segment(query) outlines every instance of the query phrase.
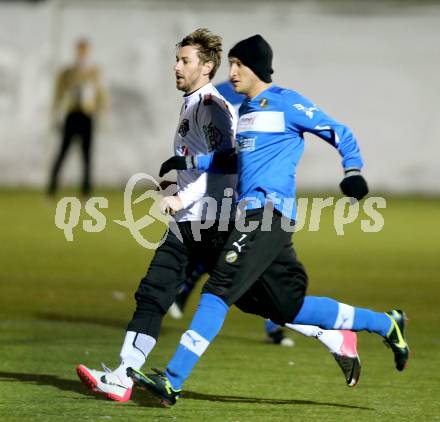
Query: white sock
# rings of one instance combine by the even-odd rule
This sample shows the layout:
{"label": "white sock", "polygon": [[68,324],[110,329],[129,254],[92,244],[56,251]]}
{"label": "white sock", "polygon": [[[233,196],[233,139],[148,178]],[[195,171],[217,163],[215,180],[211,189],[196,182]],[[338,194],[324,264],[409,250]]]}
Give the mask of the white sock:
{"label": "white sock", "polygon": [[339,353],[343,340],[343,336],[340,331],[336,330],[324,330],[319,327],[310,325],[285,324],[286,327],[308,337],[315,337],[319,341],[332,353]]}
{"label": "white sock", "polygon": [[125,386],[131,387],[133,384],[132,380],[127,376],[126,371],[129,366],[135,369],[140,369],[151,351],[154,347],[156,343],[156,339],[148,335],[131,331],[127,331],[123,345],[120,353],[121,363],[119,367],[114,371],[118,376]]}

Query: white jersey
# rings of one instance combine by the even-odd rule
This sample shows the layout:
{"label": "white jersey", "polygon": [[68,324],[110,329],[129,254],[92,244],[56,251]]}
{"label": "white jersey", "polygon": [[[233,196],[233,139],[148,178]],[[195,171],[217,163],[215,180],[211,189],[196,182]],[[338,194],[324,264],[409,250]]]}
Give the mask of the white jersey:
{"label": "white jersey", "polygon": [[[232,105],[226,101],[212,84],[208,83],[196,91],[184,97],[184,103],[180,114],[180,118],[174,141],[175,155],[182,156],[190,155],[207,154],[212,151],[233,148],[235,144],[235,130],[237,123],[236,113]],[[176,222],[191,221],[214,220],[219,219],[221,204],[226,189],[235,191],[238,176],[200,172],[195,170],[177,171],[177,184],[179,188],[178,195],[185,207],[175,215]],[[206,200],[207,196],[216,200],[216,207],[211,199],[209,207]]]}

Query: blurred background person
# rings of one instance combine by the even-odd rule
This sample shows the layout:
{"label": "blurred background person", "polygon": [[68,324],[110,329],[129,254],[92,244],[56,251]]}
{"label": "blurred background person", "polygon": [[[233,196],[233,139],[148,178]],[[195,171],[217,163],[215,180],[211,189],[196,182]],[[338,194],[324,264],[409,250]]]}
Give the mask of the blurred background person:
{"label": "blurred background person", "polygon": [[82,195],[88,197],[92,189],[91,172],[92,148],[97,117],[107,108],[107,94],[102,84],[101,72],[99,68],[91,63],[89,58],[91,46],[87,39],[82,38],[78,40],[75,46],[75,60],[73,64],[60,70],[56,78],[53,105],[53,115],[54,123],[61,133],[61,144],[52,166],[47,194],[52,197],[57,193],[59,173],[67,153],[74,139],[79,139],[80,143],[83,168],[81,191]]}

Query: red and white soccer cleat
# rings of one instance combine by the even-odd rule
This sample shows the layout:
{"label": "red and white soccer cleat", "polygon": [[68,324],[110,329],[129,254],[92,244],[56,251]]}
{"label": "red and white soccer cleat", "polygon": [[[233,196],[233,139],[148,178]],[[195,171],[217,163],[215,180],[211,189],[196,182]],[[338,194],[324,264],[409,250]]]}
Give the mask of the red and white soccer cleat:
{"label": "red and white soccer cleat", "polygon": [[109,399],[114,401],[127,402],[130,398],[132,392],[132,388],[125,385],[116,374],[103,365],[104,371],[99,371],[90,369],[83,365],[77,365],[76,371],[82,383],[90,390],[96,393],[103,395]]}
{"label": "red and white soccer cleat", "polygon": [[339,330],[339,332],[342,336],[342,343],[340,349],[337,353],[332,353],[343,373],[348,387],[354,387],[358,383],[361,370],[361,366],[359,356],[357,352],[357,336],[355,332],[344,330]]}

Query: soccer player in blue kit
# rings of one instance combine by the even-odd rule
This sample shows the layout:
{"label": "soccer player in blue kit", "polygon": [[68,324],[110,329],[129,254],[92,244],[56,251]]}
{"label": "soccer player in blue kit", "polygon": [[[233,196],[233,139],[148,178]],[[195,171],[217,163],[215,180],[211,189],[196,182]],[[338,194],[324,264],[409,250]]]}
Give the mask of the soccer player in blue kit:
{"label": "soccer player in blue kit", "polygon": [[161,175],[172,169],[239,173],[238,200],[243,209],[242,224],[236,224],[223,248],[216,265],[204,287],[199,304],[189,328],[182,336],[179,344],[164,373],[146,374],[128,367],[127,373],[135,383],[152,391],[164,405],[175,405],[183,384],[199,359],[218,333],[232,303],[245,312],[259,315],[281,325],[312,325],[328,330],[366,331],[380,335],[393,352],[396,369],[401,371],[405,368],[409,355],[409,348],[404,336],[405,316],[403,311],[395,309],[385,313],[348,305],[327,297],[305,296],[308,280],[303,266],[297,259],[292,243],[291,228],[296,216],[295,193],[295,170],[304,148],[303,132],[313,133],[337,148],[341,156],[345,176],[339,187],[345,195],[361,200],[369,191],[360,171],[363,165],[356,139],[348,128],[325,114],[314,104],[296,92],[272,84],[272,48],[260,35],[255,35],[236,44],[229,52],[230,78],[236,92],[247,95],[240,109],[236,138],[237,149],[188,158],[172,157],[162,165]]}

